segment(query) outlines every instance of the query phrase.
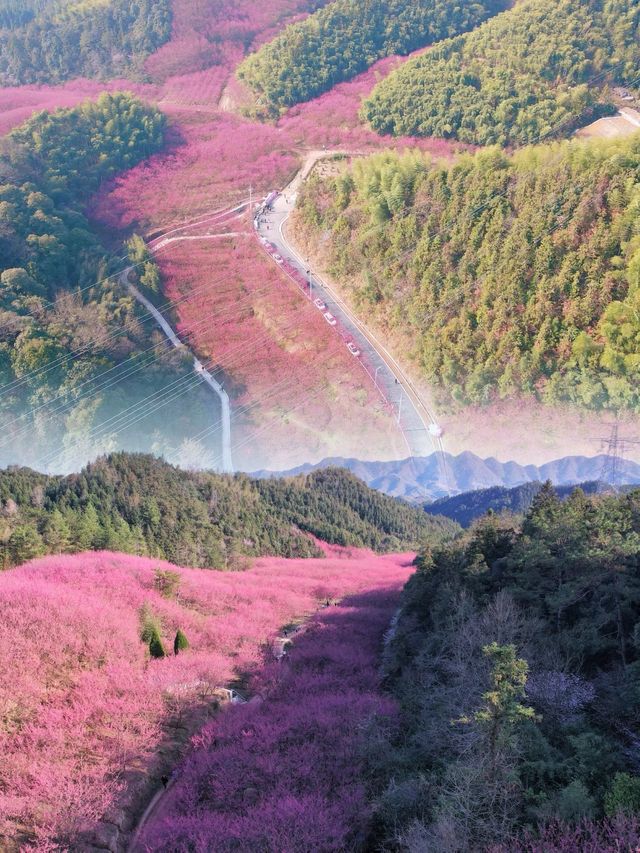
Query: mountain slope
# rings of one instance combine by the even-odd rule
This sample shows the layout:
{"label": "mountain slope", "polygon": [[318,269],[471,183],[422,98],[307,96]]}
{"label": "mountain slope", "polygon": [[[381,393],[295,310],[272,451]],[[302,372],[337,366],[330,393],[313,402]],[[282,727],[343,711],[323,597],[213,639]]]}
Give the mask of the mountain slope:
{"label": "mountain slope", "polygon": [[[0,672],[0,849],[5,853],[36,849],[126,849],[127,833],[159,785],[161,775],[172,770],[191,737],[215,713],[225,694],[221,689],[258,664],[283,626],[313,613],[324,601],[378,586],[399,589],[411,572],[410,557],[361,555],[351,558],[286,561],[282,559],[261,560],[245,572],[217,572],[186,569],[154,559],[104,553],[49,557],[0,574]],[[178,629],[186,636],[190,648],[172,654]],[[152,655],[150,634],[157,638]],[[159,657],[158,642],[167,654]]]}
{"label": "mountain slope", "polygon": [[[178,456],[185,436],[209,426],[215,411],[210,394],[206,392],[182,353],[170,347],[146,314],[120,286],[115,272],[123,263],[104,247],[85,216],[90,194],[106,181],[148,157],[163,145],[166,119],[159,110],[126,93],[103,93],[94,101],[87,101],[74,108],[38,113],[14,130],[0,144],[0,368],[2,437],[0,441],[0,465],[27,461],[44,470],[73,470],[80,460],[118,446],[136,450],[153,446]],[[202,447],[205,456],[218,443],[211,438]]]}
{"label": "mountain slope", "polygon": [[[387,682],[402,705],[405,724],[384,753],[393,756],[387,768],[388,787],[377,804],[375,849],[410,840],[409,849],[522,851],[615,850],[620,843],[632,850],[640,838],[638,755],[634,736],[638,723],[638,705],[632,700],[640,686],[640,651],[636,628],[640,594],[640,490],[624,497],[587,497],[579,492],[561,502],[550,488],[542,487],[523,521],[488,517],[450,547],[424,554],[408,585],[384,665]],[[540,842],[537,827],[547,838]]]}
{"label": "mountain slope", "polygon": [[425,541],[439,542],[460,530],[448,519],[427,517],[421,510],[370,489],[349,472],[332,468],[293,478],[259,481],[240,474],[235,476],[183,471],[151,456],[116,453],[92,463],[79,473],[65,477],[49,477],[27,469],[8,469],[0,473],[0,500],[2,504],[0,553],[6,565],[18,563],[43,553],[75,552],[90,549],[106,549],[163,557],[189,565],[222,568],[243,568],[249,555],[321,556],[323,552],[314,539],[341,546],[364,547],[385,552],[417,547]]}
{"label": "mountain slope", "polygon": [[489,0],[460,4],[450,0],[371,0],[365,3],[360,0],[335,0],[306,19],[289,26],[273,40],[248,57],[238,68],[238,77],[255,91],[261,107],[276,115],[287,107],[310,99],[330,89],[338,83],[351,78],[383,57],[395,54],[404,54],[438,40],[472,28],[480,22],[505,8],[505,0]]}
{"label": "mountain slope", "polygon": [[509,156],[495,149],[462,155],[452,163],[435,162],[417,152],[383,153],[356,160],[347,172],[330,180],[310,179],[301,195],[295,222],[302,241],[323,246],[323,262],[348,291],[359,311],[372,314],[378,326],[400,341],[420,372],[446,402],[489,404],[496,399],[534,397],[543,402],[569,402],[584,409],[640,410],[638,342],[640,338],[640,242],[635,226],[640,190],[640,135],[621,140],[558,143],[521,149]]}
{"label": "mountain slope", "polygon": [[381,133],[451,136],[465,142],[484,144],[524,144],[556,133],[565,134],[592,115],[601,101],[607,111],[607,82],[635,82],[637,76],[640,11],[633,0],[524,0],[469,34],[436,46],[432,51],[409,61],[378,86],[363,106],[363,116]]}
{"label": "mountain slope", "polygon": [[[531,506],[536,496],[544,486],[539,480],[508,489],[500,486],[468,492],[459,495],[439,499],[425,506],[425,512],[445,515],[464,527],[468,527],[472,522],[490,512],[499,513],[506,511],[517,515],[524,514]],[[591,495],[612,490],[604,483],[593,481],[577,484],[585,494]],[[555,492],[561,500],[570,496],[577,486],[555,486]]]}
{"label": "mountain slope", "polygon": [[169,37],[171,30],[171,0],[93,0],[50,2],[0,0],[0,84],[11,85],[38,82],[57,82],[77,76],[117,77],[140,72],[145,58]]}

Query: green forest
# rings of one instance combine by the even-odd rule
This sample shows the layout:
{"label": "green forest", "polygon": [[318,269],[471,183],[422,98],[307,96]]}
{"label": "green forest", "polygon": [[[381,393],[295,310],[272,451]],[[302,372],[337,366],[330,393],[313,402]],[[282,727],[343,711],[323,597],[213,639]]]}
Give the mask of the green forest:
{"label": "green forest", "polygon": [[149,439],[179,443],[186,427],[189,434],[209,424],[213,413],[210,395],[193,390],[194,409],[187,418],[180,400],[162,409],[161,438],[154,414],[143,420],[136,416],[135,402],[147,397],[151,414],[161,404],[163,389],[180,378],[191,375],[191,366],[167,346],[161,334],[143,322],[144,315],[129,295],[123,292],[114,273],[122,265],[103,248],[84,215],[83,206],[100,182],[138,162],[163,145],[164,119],[161,113],[127,94],[103,95],[97,100],[69,110],[38,114],[0,141],[0,422],[0,461],[28,460],[44,469],[69,470],[89,454],[123,445],[138,450],[141,435],[147,448]]}
{"label": "green forest", "polygon": [[470,29],[491,15],[505,8],[506,0],[479,0],[461,5],[451,0],[335,0],[304,20],[290,25],[273,40],[248,57],[238,68],[238,77],[250,86],[258,97],[259,110],[275,116],[290,106],[310,99],[363,71],[380,58],[396,54],[405,54],[430,43]]}
{"label": "green forest", "polygon": [[[488,513],[510,513],[514,515],[525,515],[544,484],[538,480],[509,488],[501,486],[494,486],[439,498],[424,507],[426,512],[445,516],[452,519],[466,529],[475,521]],[[588,495],[611,491],[612,487],[601,481],[594,480],[580,483],[579,488]],[[569,497],[575,489],[575,485],[554,486],[556,494],[561,500]],[[629,491],[638,487],[628,486]],[[621,488],[617,487],[619,493]]]}
{"label": "green forest", "polygon": [[257,480],[242,474],[222,475],[206,472],[186,472],[150,455],[117,453],[91,463],[79,473],[67,476],[47,476],[29,469],[13,466],[0,472],[0,567],[7,568],[39,555],[104,549],[165,558],[182,565],[238,570],[247,567],[247,556],[322,557],[322,553],[310,535],[334,544],[369,548],[384,552],[439,544],[461,531],[455,523],[443,517],[426,515],[422,510],[376,492],[348,472],[340,469],[327,469],[289,479]]}
{"label": "green forest", "polygon": [[436,162],[421,153],[381,153],[354,162],[353,167],[337,178],[325,181],[312,177],[303,189],[295,222],[302,237],[317,242],[322,235],[331,271],[342,280],[359,309],[388,331],[400,333],[409,352],[443,401],[487,404],[498,398],[532,396],[548,403],[566,401],[588,409],[640,409],[640,234],[637,215],[640,202],[640,136],[615,141],[563,142],[521,149],[510,156],[495,148],[461,156],[452,163]]}
{"label": "green forest", "polygon": [[23,25],[33,20],[36,16],[53,7],[55,0],[0,0],[0,28],[5,29],[12,29]]}
{"label": "green forest", "polygon": [[[405,590],[401,611],[385,655],[384,671],[387,685],[400,701],[403,713],[401,730],[376,741],[375,760],[378,779],[392,779],[378,798],[375,820],[376,849],[531,851],[615,850],[617,845],[583,845],[570,827],[584,820],[620,819],[640,813],[640,757],[638,749],[640,670],[640,491],[621,497],[587,497],[579,489],[563,503],[546,483],[523,521],[489,515],[453,544],[423,552]],[[521,847],[515,840],[525,827],[530,831],[556,820],[564,823],[548,847],[533,838]],[[623,838],[613,829],[610,841]]]}
{"label": "green forest", "polygon": [[640,8],[634,0],[524,0],[470,33],[445,42],[406,63],[379,84],[363,105],[362,115],[380,133],[452,137],[464,142],[482,144],[523,144],[567,132],[601,114],[613,111],[606,86],[614,83],[637,84],[637,71],[640,58]]}
{"label": "green forest", "polygon": [[169,38],[171,27],[171,3],[167,0],[57,0],[0,0],[0,84],[9,85],[39,82],[55,83],[80,75],[100,78],[140,74],[145,58]]}

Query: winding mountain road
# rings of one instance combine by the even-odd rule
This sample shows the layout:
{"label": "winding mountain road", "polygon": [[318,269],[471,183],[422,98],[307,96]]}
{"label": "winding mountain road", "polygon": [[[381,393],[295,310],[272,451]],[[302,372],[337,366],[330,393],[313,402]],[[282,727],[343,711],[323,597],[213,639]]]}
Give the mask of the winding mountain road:
{"label": "winding mountain road", "polygon": [[[311,151],[289,185],[272,202],[269,210],[264,210],[255,218],[255,233],[262,241],[263,247],[274,260],[279,256],[281,268],[301,288],[308,299],[320,301],[335,319],[335,323],[327,328],[327,334],[340,334],[346,346],[360,354],[354,355],[393,414],[411,457],[423,457],[436,452],[446,481],[448,474],[441,429],[437,423],[435,414],[396,359],[374,332],[363,323],[330,284],[314,271],[291,243],[286,234],[285,225],[295,207],[299,189],[319,161],[346,153],[341,151]],[[231,207],[219,209],[174,226],[154,236],[147,245],[150,253],[160,252],[175,241],[208,240],[239,236],[247,230],[223,230],[231,226],[236,228],[247,212],[249,199],[244,199]],[[130,266],[122,272],[121,283],[151,314],[174,347],[186,349],[193,357],[194,370],[219,398],[221,406],[222,450],[222,471],[233,471],[231,444],[231,414],[228,394],[179,338],[165,317],[129,280]],[[190,229],[206,227],[205,234],[184,234]]]}
{"label": "winding mountain road", "polygon": [[284,227],[295,206],[299,188],[318,161],[341,152],[311,152],[304,166],[289,185],[256,220],[256,233],[276,248],[267,252],[273,256],[277,254],[285,261],[286,267],[295,270],[295,281],[305,279],[307,283],[306,295],[312,300],[319,298],[338,322],[332,330],[341,334],[346,343],[353,342],[361,354],[362,362],[379,392],[392,408],[398,425],[403,435],[411,456],[425,456],[435,452],[443,459],[444,449],[441,434],[434,414],[397,361],[375,334],[358,318],[335,290],[316,272],[310,270],[309,264],[288,240]]}
{"label": "winding mountain road", "polygon": [[220,402],[221,410],[221,470],[226,473],[232,473],[234,469],[231,448],[231,417],[229,396],[220,383],[209,373],[201,362],[180,339],[164,316],[128,279],[133,268],[128,266],[120,275],[120,283],[153,317],[157,324],[173,346],[178,349],[188,352],[192,357],[194,371],[200,376],[202,380],[217,396]]}

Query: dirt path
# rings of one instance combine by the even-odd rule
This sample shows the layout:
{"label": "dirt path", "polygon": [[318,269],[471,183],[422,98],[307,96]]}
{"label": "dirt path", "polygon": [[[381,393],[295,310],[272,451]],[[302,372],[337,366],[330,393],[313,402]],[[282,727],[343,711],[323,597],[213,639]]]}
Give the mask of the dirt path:
{"label": "dirt path", "polygon": [[169,801],[168,798],[175,783],[175,777],[171,777],[166,787],[163,786],[158,789],[144,811],[138,822],[133,835],[127,847],[127,853],[134,853],[137,851],[143,852],[140,846],[140,839],[142,832],[148,823],[166,809]]}
{"label": "dirt path", "polygon": [[[144,853],[144,849],[141,845],[141,837],[146,826],[156,819],[160,819],[162,815],[170,812],[174,794],[174,788],[177,778],[174,771],[168,781],[166,787],[163,785],[157,789],[138,821],[126,847],[126,853]],[[292,642],[306,631],[308,622],[311,616],[289,631],[283,629],[278,637],[272,640],[271,647],[274,659],[279,662],[285,658]],[[261,701],[261,697],[254,697],[249,701]],[[233,697],[234,691],[227,688],[222,688],[229,690],[230,697]],[[232,698],[228,704],[235,704],[236,700]],[[322,605],[321,609],[328,605]]]}

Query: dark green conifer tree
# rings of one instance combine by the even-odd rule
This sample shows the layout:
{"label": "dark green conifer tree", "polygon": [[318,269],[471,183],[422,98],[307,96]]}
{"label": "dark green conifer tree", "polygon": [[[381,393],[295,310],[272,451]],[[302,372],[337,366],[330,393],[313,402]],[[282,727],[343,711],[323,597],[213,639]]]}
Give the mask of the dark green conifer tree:
{"label": "dark green conifer tree", "polygon": [[167,655],[160,635],[158,629],[154,626],[152,630],[149,645],[149,651],[152,658],[163,658]]}
{"label": "dark green conifer tree", "polygon": [[178,629],[174,641],[174,654],[177,655],[181,651],[187,650],[189,647],[189,643],[186,636],[181,629]]}

